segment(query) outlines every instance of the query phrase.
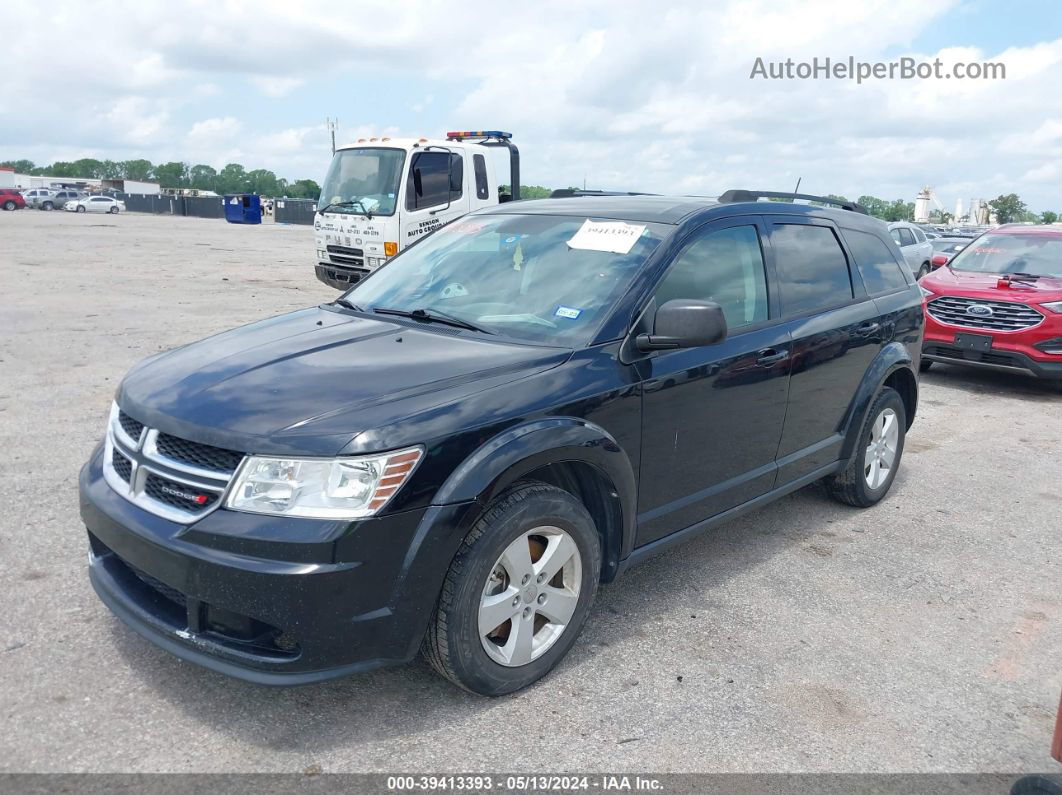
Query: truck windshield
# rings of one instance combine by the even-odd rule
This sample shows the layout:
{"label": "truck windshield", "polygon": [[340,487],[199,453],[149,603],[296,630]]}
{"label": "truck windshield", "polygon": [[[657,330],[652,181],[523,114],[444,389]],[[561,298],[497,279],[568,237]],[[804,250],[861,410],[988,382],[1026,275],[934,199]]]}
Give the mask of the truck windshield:
{"label": "truck windshield", "polygon": [[1040,276],[1051,276],[1062,277],[1062,237],[1043,234],[985,234],[969,244],[950,261],[951,269],[994,274],[1019,273]]}
{"label": "truck windshield", "polygon": [[394,215],[405,157],[405,151],[401,149],[375,147],[338,150],[335,154],[322,187],[318,208],[322,209],[330,205],[339,205],[329,208],[329,212],[390,216]]}
{"label": "truck windshield", "polygon": [[[385,310],[443,314],[496,334],[533,342],[572,347],[586,342],[636,276],[646,259],[672,228],[666,224],[604,221],[572,216],[520,215],[502,214],[466,217],[442,228],[405,251],[345,294],[348,302],[366,311]],[[616,244],[609,235],[624,234],[627,243]]]}

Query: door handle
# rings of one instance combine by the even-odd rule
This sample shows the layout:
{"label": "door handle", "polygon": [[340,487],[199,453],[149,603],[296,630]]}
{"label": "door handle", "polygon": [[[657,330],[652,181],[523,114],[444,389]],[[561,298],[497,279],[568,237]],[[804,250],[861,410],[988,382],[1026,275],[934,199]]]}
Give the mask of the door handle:
{"label": "door handle", "polygon": [[781,361],[788,357],[788,350],[780,350],[773,348],[766,348],[758,352],[759,358],[756,360],[758,365],[765,366]]}
{"label": "door handle", "polygon": [[863,336],[869,336],[877,332],[881,328],[881,324],[877,322],[865,322],[857,327],[857,332]]}

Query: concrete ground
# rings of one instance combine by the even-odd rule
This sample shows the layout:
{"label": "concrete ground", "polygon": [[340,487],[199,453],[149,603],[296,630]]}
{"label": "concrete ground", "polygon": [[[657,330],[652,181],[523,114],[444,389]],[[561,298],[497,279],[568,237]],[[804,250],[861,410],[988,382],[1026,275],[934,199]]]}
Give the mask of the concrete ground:
{"label": "concrete ground", "polygon": [[1058,768],[1047,755],[1062,678],[1062,397],[1028,379],[935,366],[923,381],[921,411],[909,437],[901,473],[887,501],[866,512],[840,506],[813,486],[653,560],[601,591],[582,639],[552,676],[527,691],[497,700],[472,696],[441,680],[422,662],[318,686],[283,690],[257,688],[181,662],[125,629],[96,598],[86,578],[86,537],[77,512],[76,474],[102,432],[114,387],[131,364],[150,354],[242,323],[330,299],[336,294],[313,278],[309,227],[239,227],[212,220],[126,215],[111,217],[21,211],[0,214],[0,474],[6,497],[0,515],[0,771],[616,771],[1045,771]]}

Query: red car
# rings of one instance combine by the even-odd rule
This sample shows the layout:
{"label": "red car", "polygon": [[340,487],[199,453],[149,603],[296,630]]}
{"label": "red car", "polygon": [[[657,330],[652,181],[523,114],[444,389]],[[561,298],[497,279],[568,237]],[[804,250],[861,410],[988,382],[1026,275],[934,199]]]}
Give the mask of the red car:
{"label": "red car", "polygon": [[927,370],[933,362],[965,365],[1033,375],[1051,381],[1062,390],[1062,226],[1005,225],[984,233],[951,258],[948,263],[922,278],[919,283],[923,293],[926,324],[921,369]]}
{"label": "red car", "polygon": [[7,211],[24,208],[26,205],[25,200],[21,193],[15,189],[5,188],[0,188],[0,208]]}

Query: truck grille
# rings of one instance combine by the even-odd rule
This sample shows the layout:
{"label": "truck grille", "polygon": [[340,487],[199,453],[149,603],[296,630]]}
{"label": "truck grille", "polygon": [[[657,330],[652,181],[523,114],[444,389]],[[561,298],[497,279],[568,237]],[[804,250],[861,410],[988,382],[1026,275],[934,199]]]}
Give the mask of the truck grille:
{"label": "truck grille", "polygon": [[349,247],[334,245],[327,245],[326,249],[329,256],[329,260],[333,263],[358,267],[363,267],[364,262],[363,257],[364,257],[363,250]]}
{"label": "truck grille", "polygon": [[[1024,304],[1011,302],[987,301],[954,296],[942,296],[933,300],[927,304],[927,311],[935,320],[948,325],[969,328],[1007,332],[1024,330],[1038,325],[1045,317],[1034,309]],[[976,307],[971,314],[971,307]]]}
{"label": "truck grille", "polygon": [[218,507],[233,475],[243,459],[243,453],[216,447],[169,435],[139,423],[114,406],[106,437],[103,468],[106,480],[115,491],[143,509],[175,522],[188,524],[198,520]]}

